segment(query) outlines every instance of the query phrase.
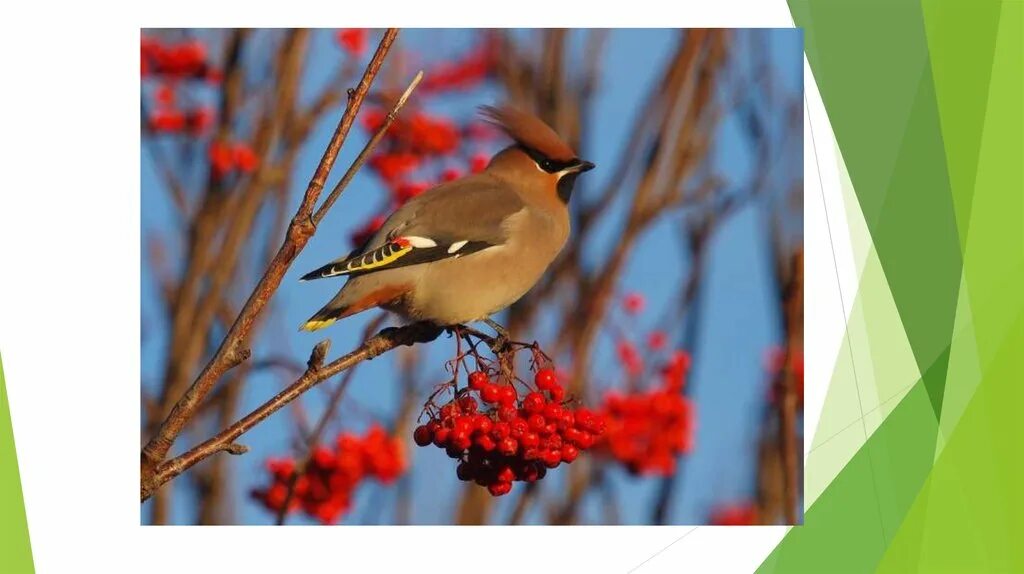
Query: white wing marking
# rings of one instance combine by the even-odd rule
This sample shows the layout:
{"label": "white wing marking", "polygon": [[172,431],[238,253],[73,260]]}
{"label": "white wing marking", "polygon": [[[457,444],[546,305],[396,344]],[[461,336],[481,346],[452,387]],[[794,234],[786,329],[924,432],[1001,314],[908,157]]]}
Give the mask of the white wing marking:
{"label": "white wing marking", "polygon": [[434,247],[437,245],[436,242],[428,238],[416,236],[404,236],[403,239],[407,240],[412,247],[417,248],[425,248]]}

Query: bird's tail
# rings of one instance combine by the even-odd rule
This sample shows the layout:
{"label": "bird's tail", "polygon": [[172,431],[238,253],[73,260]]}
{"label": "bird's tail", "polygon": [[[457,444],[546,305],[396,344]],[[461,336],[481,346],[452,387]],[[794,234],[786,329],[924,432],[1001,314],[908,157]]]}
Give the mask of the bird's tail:
{"label": "bird's tail", "polygon": [[327,305],[311,317],[300,327],[300,331],[306,331],[313,332],[327,327],[331,325],[341,318],[347,316],[348,306],[334,307]]}

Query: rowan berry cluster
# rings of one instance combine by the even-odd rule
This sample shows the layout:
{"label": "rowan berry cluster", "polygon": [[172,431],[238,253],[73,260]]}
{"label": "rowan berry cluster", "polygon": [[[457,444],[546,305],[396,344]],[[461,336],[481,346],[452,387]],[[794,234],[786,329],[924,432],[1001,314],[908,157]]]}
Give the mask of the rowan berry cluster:
{"label": "rowan berry cluster", "polygon": [[493,36],[487,35],[482,40],[480,45],[460,59],[450,62],[443,62],[427,74],[421,88],[425,93],[436,93],[470,89],[478,86],[490,76],[495,66],[497,54],[497,42]]}
{"label": "rowan berry cluster", "polygon": [[206,47],[203,43],[197,40],[190,40],[179,43],[164,43],[160,39],[149,36],[143,36],[141,40],[141,74],[144,78],[148,76],[161,76],[168,79],[178,80],[193,79],[201,79],[213,82],[219,82],[222,74],[209,63]]}
{"label": "rowan berry cluster", "polygon": [[[287,501],[289,513],[301,511],[324,524],[334,523],[351,508],[353,496],[358,486],[366,479],[375,479],[385,484],[393,482],[405,471],[406,463],[402,442],[388,434],[382,427],[374,425],[362,436],[344,432],[337,436],[332,449],[325,446],[315,447],[306,466],[296,478],[296,461],[291,458],[269,459],[266,464],[271,480],[270,486],[253,490],[250,495],[269,510],[278,513]],[[294,488],[290,501],[288,490],[294,479]]]}
{"label": "rowan berry cluster", "polygon": [[202,80],[218,83],[221,75],[209,65],[205,45],[197,39],[177,44],[165,44],[155,37],[143,36],[141,40],[141,73],[143,80],[149,80],[155,85],[149,93],[153,108],[144,119],[144,127],[152,133],[165,134],[184,134],[196,137],[207,131],[213,123],[214,114],[211,107],[193,104],[186,108],[180,107],[177,101],[179,86],[189,81]]}
{"label": "rowan berry cluster", "polygon": [[250,146],[244,143],[223,143],[215,141],[209,147],[209,157],[211,173],[215,179],[221,179],[236,173],[251,173],[259,166],[259,157]]}
{"label": "rowan berry cluster", "polygon": [[626,394],[611,391],[606,395],[601,412],[606,417],[608,428],[603,446],[613,458],[624,465],[632,474],[643,475],[669,476],[674,472],[678,455],[692,450],[694,423],[694,409],[691,402],[682,392],[689,364],[689,356],[684,352],[678,350],[660,370],[660,384],[656,387],[645,391]]}
{"label": "rowan berry cluster", "polygon": [[551,368],[536,371],[532,387],[524,384],[526,391],[521,395],[512,383],[497,380],[486,372],[477,370],[469,374],[467,387],[459,390],[451,401],[434,410],[428,402],[429,421],[415,429],[413,436],[417,445],[424,447],[432,444],[445,450],[450,457],[459,461],[456,471],[459,480],[472,481],[487,488],[491,495],[500,496],[510,492],[514,481],[533,482],[543,479],[548,469],[573,462],[583,450],[590,448],[599,440],[605,429],[603,416],[565,400],[565,390]]}

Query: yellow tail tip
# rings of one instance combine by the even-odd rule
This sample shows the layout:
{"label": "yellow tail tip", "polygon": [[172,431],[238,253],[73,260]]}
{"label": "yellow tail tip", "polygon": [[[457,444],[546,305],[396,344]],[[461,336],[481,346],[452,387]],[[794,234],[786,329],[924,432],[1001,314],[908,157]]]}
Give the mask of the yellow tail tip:
{"label": "yellow tail tip", "polygon": [[336,322],[336,319],[332,318],[331,319],[317,320],[309,320],[301,326],[299,330],[311,332],[319,330],[329,326]]}

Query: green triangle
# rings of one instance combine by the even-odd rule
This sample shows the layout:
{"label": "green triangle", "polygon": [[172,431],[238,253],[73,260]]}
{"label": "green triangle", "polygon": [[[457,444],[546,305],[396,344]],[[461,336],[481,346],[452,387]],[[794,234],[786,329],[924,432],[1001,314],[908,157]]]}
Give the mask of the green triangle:
{"label": "green triangle", "polygon": [[922,385],[916,385],[907,395],[807,511],[804,525],[792,529],[763,564],[776,566],[779,572],[869,572],[876,567],[926,480],[932,465],[937,423],[931,403]]}
{"label": "green triangle", "polygon": [[948,346],[940,354],[932,364],[923,374],[922,378],[937,421],[939,420],[941,416],[944,391],[947,378],[947,370],[950,350]]}
{"label": "green triangle", "polygon": [[34,572],[33,560],[25,511],[8,400],[2,366],[0,362],[0,564],[3,572],[14,574]]}

